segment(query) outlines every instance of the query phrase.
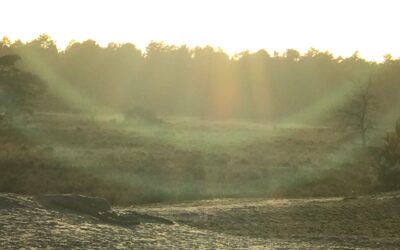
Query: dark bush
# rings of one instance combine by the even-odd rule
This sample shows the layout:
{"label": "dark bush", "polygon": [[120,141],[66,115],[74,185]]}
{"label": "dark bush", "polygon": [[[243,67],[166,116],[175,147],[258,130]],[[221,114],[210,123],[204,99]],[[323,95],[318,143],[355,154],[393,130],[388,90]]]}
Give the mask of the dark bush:
{"label": "dark bush", "polygon": [[143,121],[148,123],[157,124],[164,123],[164,121],[157,116],[156,113],[150,110],[140,107],[135,107],[135,108],[127,110],[124,113],[125,120],[138,120]]}
{"label": "dark bush", "polygon": [[400,118],[396,124],[394,132],[388,133],[385,139],[385,143],[381,159],[379,164],[378,175],[379,180],[381,189],[386,190],[396,190],[400,189]]}

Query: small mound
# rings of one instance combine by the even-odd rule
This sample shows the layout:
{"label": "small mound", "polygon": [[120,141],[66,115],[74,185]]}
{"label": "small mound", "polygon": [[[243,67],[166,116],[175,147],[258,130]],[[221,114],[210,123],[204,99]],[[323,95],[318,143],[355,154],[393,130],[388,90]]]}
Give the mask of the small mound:
{"label": "small mound", "polygon": [[102,198],[85,196],[73,194],[42,194],[35,197],[41,205],[49,209],[64,210],[90,215],[99,219],[103,222],[124,226],[136,225],[142,223],[149,223],[172,224],[174,223],[172,221],[162,218],[134,212],[126,213],[118,213],[113,211],[108,201]]}
{"label": "small mound", "polygon": [[101,213],[106,213],[112,211],[110,204],[105,199],[96,197],[89,197],[80,195],[72,194],[43,194],[41,195],[37,195],[36,198],[41,204],[48,208],[53,208],[73,210],[73,211],[93,215],[97,215]]}

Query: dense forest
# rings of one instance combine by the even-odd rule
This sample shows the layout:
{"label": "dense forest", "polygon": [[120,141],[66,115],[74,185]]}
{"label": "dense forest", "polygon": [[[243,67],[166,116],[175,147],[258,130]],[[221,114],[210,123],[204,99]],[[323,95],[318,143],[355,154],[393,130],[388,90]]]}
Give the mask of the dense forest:
{"label": "dense forest", "polygon": [[208,46],[192,48],[185,46],[168,45],[161,42],[151,42],[143,52],[132,44],[121,44],[111,43],[106,47],[101,47],[93,40],[78,42],[71,41],[65,50],[60,50],[52,38],[44,34],[29,42],[11,41],[5,37],[0,41],[0,56],[17,53],[21,58],[20,67],[41,77],[48,85],[48,96],[42,100],[40,107],[42,111],[73,112],[123,112],[137,106],[161,115],[184,116],[193,116],[211,119],[248,119],[260,121],[317,122],[326,121],[327,114],[345,99],[354,83],[373,82],[375,95],[380,99],[379,110],[385,110],[379,120],[383,122],[390,122],[398,117],[400,85],[400,59],[394,59],[389,55],[384,55],[384,61],[380,63],[367,61],[360,57],[357,52],[346,58],[333,56],[330,52],[310,48],[304,55],[293,49],[288,49],[282,53],[261,50],[253,53],[246,51],[230,56],[220,49],[216,49]]}

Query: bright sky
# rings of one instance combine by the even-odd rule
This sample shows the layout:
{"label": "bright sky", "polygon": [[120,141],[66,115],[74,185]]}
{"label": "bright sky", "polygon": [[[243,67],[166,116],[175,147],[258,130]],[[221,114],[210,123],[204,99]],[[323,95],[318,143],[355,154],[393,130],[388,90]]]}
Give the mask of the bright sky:
{"label": "bright sky", "polygon": [[348,56],[358,49],[362,57],[372,60],[382,60],[382,56],[388,52],[396,58],[400,56],[400,34],[398,30],[400,23],[400,1],[394,0],[140,0],[8,0],[0,0],[0,36],[8,36],[11,40],[20,39],[27,42],[42,33],[49,34],[62,49],[73,39],[79,41],[91,38],[104,45],[110,42],[130,42],[143,49],[151,40],[164,42],[177,45],[186,44],[191,47],[208,44],[222,49],[231,54],[245,50],[255,51],[262,48],[270,52],[293,48],[303,52],[313,47],[323,50],[329,50],[336,55]]}

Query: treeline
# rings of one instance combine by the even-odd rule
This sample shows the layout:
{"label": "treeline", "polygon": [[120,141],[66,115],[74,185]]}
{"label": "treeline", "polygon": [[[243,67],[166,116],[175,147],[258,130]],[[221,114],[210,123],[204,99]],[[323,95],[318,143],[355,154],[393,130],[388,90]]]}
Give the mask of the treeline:
{"label": "treeline", "polygon": [[287,120],[303,119],[305,121],[314,121],[322,119],[334,106],[342,103],[353,82],[363,83],[372,78],[376,94],[380,101],[381,114],[394,119],[399,115],[400,73],[400,59],[394,59],[389,55],[385,55],[385,61],[381,63],[367,61],[360,57],[357,52],[346,58],[333,56],[330,52],[323,52],[312,48],[303,54],[291,48],[282,53],[275,52],[271,55],[265,49],[254,53],[242,52],[231,57],[222,51],[208,46],[192,48],[185,46],[176,46],[155,42],[150,43],[143,52],[131,44],[121,44],[111,43],[106,47],[102,47],[92,40],[81,42],[71,42],[65,50],[60,51],[54,41],[47,35],[41,35],[37,38],[27,43],[19,41],[12,42],[4,37],[0,43],[0,55],[17,54],[22,58],[20,67],[38,75],[46,81],[49,86],[49,94],[43,101],[41,108],[45,110],[58,111],[93,111],[110,110],[125,111],[135,107],[139,107],[153,111],[161,115],[183,115],[222,119]]}

